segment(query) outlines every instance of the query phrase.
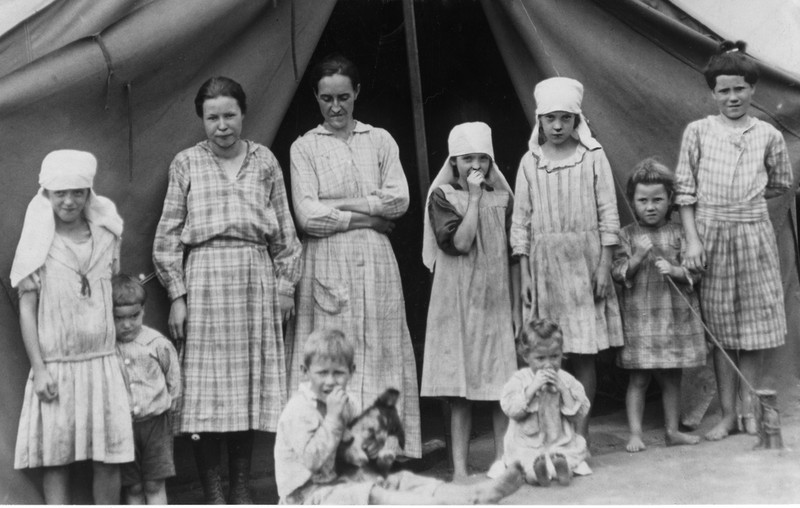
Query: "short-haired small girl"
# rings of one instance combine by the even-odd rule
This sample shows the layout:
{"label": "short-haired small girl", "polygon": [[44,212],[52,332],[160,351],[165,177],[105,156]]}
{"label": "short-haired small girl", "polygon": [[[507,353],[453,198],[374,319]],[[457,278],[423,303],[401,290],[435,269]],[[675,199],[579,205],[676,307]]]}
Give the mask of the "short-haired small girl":
{"label": "short-haired small girl", "polygon": [[[618,244],[619,218],[611,168],[603,148],[592,135],[581,109],[584,87],[579,81],[557,76],[538,83],[533,91],[536,104],[536,123],[529,142],[529,150],[521,159],[515,186],[515,200],[510,237],[513,254],[520,257],[522,304],[532,307],[525,319],[547,318],[558,322],[563,331],[565,353],[569,355],[571,370],[584,387],[589,401],[593,401],[596,390],[596,353],[623,344],[622,331],[618,304],[610,269],[614,246]],[[580,431],[588,440],[588,418]]]}
{"label": "short-haired small girl", "polygon": [[782,283],[776,238],[768,213],[766,200],[787,192],[792,186],[792,170],[785,141],[780,131],[768,123],[749,116],[748,111],[759,75],[757,64],[744,54],[745,43],[724,41],[703,72],[720,113],[690,123],[684,130],[676,173],[676,203],[679,207],[687,241],[685,264],[690,269],[706,269],[700,289],[700,300],[704,320],[724,350],[714,349],[714,361],[722,418],[705,436],[710,440],[721,440],[737,427],[737,390],[741,397],[740,424],[750,433],[756,433],[752,393],[739,384],[737,374],[725,357],[727,352],[751,384],[756,384],[763,350],[780,346],[785,342],[786,324]]}
{"label": "short-haired small girl", "polygon": [[427,322],[421,396],[447,397],[451,410],[452,453],[455,480],[466,479],[473,401],[492,401],[495,460],[488,473],[488,477],[497,477],[504,469],[502,443],[508,421],[497,403],[503,384],[517,369],[512,322],[512,308],[519,305],[518,290],[511,290],[518,276],[518,263],[510,269],[510,250],[508,239],[513,199],[510,187],[495,163],[490,127],[482,122],[468,122],[453,127],[448,139],[449,156],[431,186],[425,214],[423,245],[423,262],[434,272]]}
{"label": "short-haired small girl", "polygon": [[528,365],[515,373],[503,388],[500,404],[510,420],[504,443],[504,463],[511,464],[518,461],[522,465],[528,482],[548,486],[554,477],[563,485],[569,485],[572,474],[587,475],[592,472],[585,460],[590,456],[585,437],[578,433],[583,420],[588,417],[590,403],[581,384],[569,373],[561,369],[563,337],[560,327],[553,320],[539,319],[529,322],[523,326],[519,337],[518,352]]}
{"label": "short-haired small girl", "polygon": [[[681,264],[685,242],[681,225],[670,222],[674,177],[668,168],[653,158],[642,160],[634,169],[627,186],[627,196],[633,208],[636,222],[622,228],[612,267],[612,277],[621,284],[620,299],[625,345],[618,357],[619,366],[630,370],[626,401],[630,436],[627,446],[629,453],[646,449],[642,439],[642,421],[646,392],[652,376],[658,381],[662,391],[667,445],[697,444],[699,437],[679,432],[681,368],[704,366],[706,354],[704,332],[700,321],[698,300],[693,286],[700,278],[699,273],[690,271]],[[677,283],[674,288],[667,277]]]}
{"label": "short-haired small girl", "polygon": [[111,276],[118,270],[120,241],[123,224],[112,201],[94,194],[92,187],[98,161],[91,153],[73,150],[60,150],[49,153],[43,160],[39,178],[40,190],[29,204],[11,272],[11,284],[19,290],[20,326],[31,369],[25,391],[17,438],[14,468],[43,468],[44,500],[49,504],[70,504],[69,464],[90,459],[93,464],[93,496],[96,504],[118,504],[120,491],[120,464],[134,460],[132,424],[124,378],[116,355],[111,283]]}

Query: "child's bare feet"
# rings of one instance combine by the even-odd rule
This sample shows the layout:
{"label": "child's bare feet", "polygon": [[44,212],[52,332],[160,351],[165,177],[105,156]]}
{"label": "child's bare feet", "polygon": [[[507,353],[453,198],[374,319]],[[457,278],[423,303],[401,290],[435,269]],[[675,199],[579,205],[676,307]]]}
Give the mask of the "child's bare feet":
{"label": "child's bare feet", "polygon": [[630,437],[628,442],[626,446],[626,450],[631,453],[639,452],[645,450],[647,446],[643,442],[640,435],[633,435],[633,433]]}
{"label": "child's bare feet", "polygon": [[700,437],[698,436],[685,433],[677,431],[667,431],[665,437],[665,442],[666,446],[690,445],[694,445],[700,443]]}
{"label": "child's bare feet", "polygon": [[735,416],[731,416],[729,417],[723,417],[709,432],[705,434],[705,439],[711,441],[715,441],[723,439],[729,435],[736,427]]}
{"label": "child's bare feet", "polygon": [[543,487],[548,487],[550,484],[550,478],[547,466],[546,459],[545,455],[540,455],[534,460],[533,469],[535,474],[536,480],[539,485]]}
{"label": "child's bare feet", "polygon": [[522,467],[518,461],[510,465],[495,479],[483,482],[477,485],[475,492],[477,504],[493,504],[517,491],[524,482],[524,475]]}
{"label": "child's bare feet", "polygon": [[551,459],[555,468],[558,481],[560,485],[565,486],[570,485],[571,475],[569,465],[564,455],[559,453],[551,454]]}

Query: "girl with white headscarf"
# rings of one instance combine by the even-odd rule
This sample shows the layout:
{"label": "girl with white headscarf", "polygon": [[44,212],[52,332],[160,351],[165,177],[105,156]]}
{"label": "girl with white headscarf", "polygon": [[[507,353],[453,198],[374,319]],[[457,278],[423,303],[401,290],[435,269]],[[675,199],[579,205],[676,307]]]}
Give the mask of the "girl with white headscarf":
{"label": "girl with white headscarf", "polygon": [[119,504],[120,483],[119,464],[134,461],[132,424],[126,386],[115,352],[115,337],[111,295],[111,276],[119,269],[119,247],[123,224],[112,201],[94,194],[92,188],[97,162],[91,153],[73,150],[58,150],[47,155],[43,161],[39,181],[41,188],[29,204],[11,272],[11,284],[19,290],[20,327],[31,369],[25,390],[14,459],[14,468],[43,468],[44,500],[49,504],[70,504],[69,463],[87,460],[93,461],[93,491],[95,503],[102,504]]}
{"label": "girl with white headscarf", "polygon": [[[453,127],[448,140],[449,156],[431,187],[426,206],[423,243],[423,261],[434,274],[427,323],[421,395],[447,397],[451,407],[452,449],[455,479],[466,478],[472,401],[498,401],[504,384],[516,370],[512,316],[520,314],[511,310],[520,303],[511,287],[517,276],[511,276],[508,238],[513,200],[512,190],[495,164],[490,129],[485,123],[473,122]],[[493,414],[496,460],[488,473],[494,479],[503,471],[503,439],[508,421],[496,403]]]}
{"label": "girl with white headscarf", "polygon": [[[612,171],[602,147],[592,136],[581,110],[583,85],[574,79],[557,77],[544,80],[535,86],[536,121],[527,152],[520,161],[515,188],[516,197],[511,230],[511,243],[513,254],[520,257],[521,295],[526,311],[525,319],[549,318],[557,322],[563,331],[564,353],[568,355],[574,375],[583,385],[591,402],[596,390],[595,356],[598,352],[623,343],[619,308],[610,273],[613,246],[618,244],[619,220]],[[578,431],[588,439],[588,417]]]}

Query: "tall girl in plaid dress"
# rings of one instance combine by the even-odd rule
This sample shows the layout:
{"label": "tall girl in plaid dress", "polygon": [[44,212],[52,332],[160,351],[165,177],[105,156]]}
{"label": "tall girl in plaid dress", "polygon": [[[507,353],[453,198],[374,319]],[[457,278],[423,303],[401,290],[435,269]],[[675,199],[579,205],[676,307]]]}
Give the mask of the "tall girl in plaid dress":
{"label": "tall girl in plaid dress", "polygon": [[353,117],[353,109],[360,90],[360,79],[356,65],[340,55],[329,55],[312,69],[314,91],[324,122],[294,142],[291,148],[291,180],[294,209],[299,226],[304,232],[303,271],[297,294],[297,313],[293,330],[287,332],[287,349],[290,356],[290,384],[292,392],[296,391],[301,375],[302,353],[305,341],[311,332],[322,327],[339,328],[356,343],[356,369],[348,387],[362,401],[373,401],[389,386],[401,391],[398,408],[406,434],[405,456],[421,457],[421,442],[416,363],[407,325],[402,287],[397,263],[387,234],[393,229],[393,221],[404,215],[409,203],[408,185],[400,163],[397,144],[387,131],[356,121]]}
{"label": "tall girl in plaid dress", "polygon": [[168,323],[172,337],[185,344],[181,370],[183,374],[183,394],[176,412],[179,432],[199,434],[200,439],[192,442],[207,502],[224,503],[219,470],[221,437],[227,441],[230,475],[229,503],[251,503],[248,482],[254,430],[274,432],[287,396],[282,321],[292,316],[294,287],[299,277],[300,246],[290,214],[281,170],[274,154],[260,144],[240,138],[247,100],[240,85],[227,77],[215,77],[203,83],[195,99],[196,112],[203,122],[207,139],[179,153],[170,165],[168,190],[155,237],[153,259],[157,274],[173,302]]}
{"label": "tall girl in plaid dress", "polygon": [[93,468],[93,497],[96,504],[118,504],[120,492],[120,465],[134,460],[133,430],[125,383],[115,352],[115,337],[110,277],[119,269],[119,249],[123,223],[112,201],[95,194],[92,187],[98,161],[91,153],[73,150],[56,150],[43,159],[39,181],[41,188],[29,204],[11,272],[11,282],[20,292],[19,308],[22,336],[31,366],[20,417],[14,461],[14,468],[42,468],[44,499],[49,504],[71,504],[69,463],[91,460]]}
{"label": "tall girl in plaid dress", "polygon": [[[706,269],[700,292],[700,301],[704,319],[711,331],[751,383],[756,383],[762,350],[784,344],[786,329],[783,295],[776,239],[768,214],[766,200],[786,192],[792,184],[792,171],[785,142],[780,132],[773,126],[747,115],[758,77],[757,65],[744,54],[745,43],[725,41],[706,66],[704,75],[720,113],[691,123],[684,131],[676,174],[676,197],[687,239],[686,265],[690,270]],[[705,435],[708,440],[720,440],[737,427],[736,405],[738,377],[721,350],[714,350],[714,362],[722,413],[721,421]],[[740,389],[742,415],[739,419],[748,432],[756,432],[752,395],[745,389]]]}
{"label": "tall girl in plaid dress", "polygon": [[455,479],[466,479],[471,423],[472,401],[493,401],[493,421],[495,461],[487,474],[493,479],[503,472],[503,438],[509,422],[498,404],[503,385],[517,369],[514,346],[513,307],[518,306],[518,263],[511,267],[508,239],[513,199],[510,187],[495,163],[490,127],[481,121],[459,124],[451,130],[448,140],[449,156],[431,186],[426,207],[423,242],[423,263],[434,272],[427,323],[421,392],[423,396],[447,397],[451,410],[452,453]]}
{"label": "tall girl in plaid dress", "polygon": [[[516,179],[514,208],[510,237],[513,254],[520,257],[522,303],[531,308],[524,320],[547,318],[557,322],[563,331],[564,346],[576,378],[584,387],[589,401],[593,402],[596,389],[595,353],[623,343],[618,303],[610,273],[613,249],[618,242],[619,222],[612,172],[603,148],[593,137],[581,112],[583,85],[574,79],[556,77],[537,83],[534,92],[537,118],[527,152],[521,160]],[[580,433],[588,438],[588,417],[581,422]]]}
{"label": "tall girl in plaid dress", "polygon": [[[693,287],[699,280],[699,273],[690,271],[681,265],[685,242],[681,226],[670,221],[675,176],[665,166],[654,159],[645,159],[635,167],[627,186],[627,196],[634,210],[636,222],[621,229],[620,246],[616,249],[612,269],[612,277],[621,284],[620,299],[625,344],[618,357],[619,366],[630,370],[626,401],[630,434],[627,451],[636,452],[646,449],[642,439],[642,421],[646,392],[651,379],[655,377],[661,387],[664,412],[667,445],[697,444],[700,438],[679,432],[681,368],[704,366],[706,355],[704,332],[700,321],[698,299]],[[674,287],[667,278],[675,282]]]}

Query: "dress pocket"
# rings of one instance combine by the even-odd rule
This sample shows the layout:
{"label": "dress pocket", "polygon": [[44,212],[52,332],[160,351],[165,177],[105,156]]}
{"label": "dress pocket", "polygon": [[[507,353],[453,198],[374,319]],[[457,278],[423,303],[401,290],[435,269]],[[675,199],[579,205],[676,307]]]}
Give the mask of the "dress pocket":
{"label": "dress pocket", "polygon": [[347,285],[344,281],[332,280],[323,280],[315,278],[313,282],[313,295],[316,305],[328,314],[339,314],[349,305],[349,294]]}

